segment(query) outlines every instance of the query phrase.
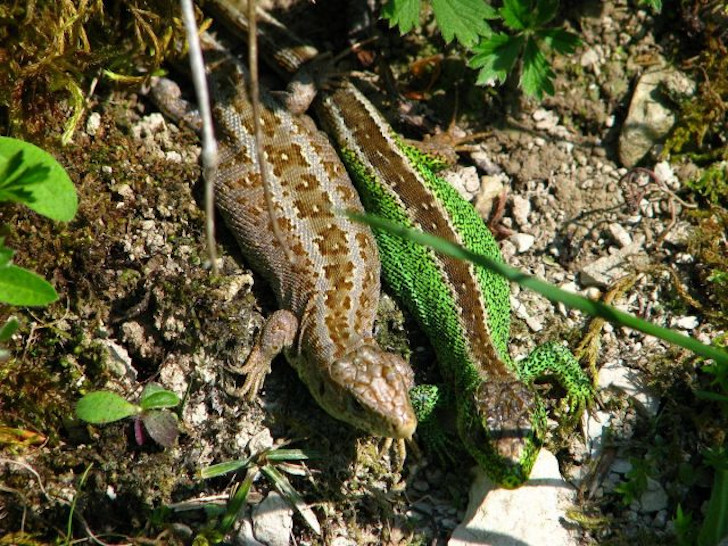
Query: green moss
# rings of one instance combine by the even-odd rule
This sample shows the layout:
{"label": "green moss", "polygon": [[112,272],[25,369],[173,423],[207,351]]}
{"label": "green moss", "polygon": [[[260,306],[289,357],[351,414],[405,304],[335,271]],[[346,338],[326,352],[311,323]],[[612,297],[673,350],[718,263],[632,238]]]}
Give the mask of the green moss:
{"label": "green moss", "polygon": [[[98,0],[86,2],[58,2],[51,0],[39,0],[35,2],[11,2],[0,7],[0,67],[0,105],[8,108],[12,134],[21,135],[40,135],[57,133],[58,128],[63,125],[63,143],[69,141],[83,112],[86,93],[93,79],[101,73],[109,80],[139,85],[158,69],[166,57],[172,55],[175,43],[185,35],[177,14],[177,3],[138,0],[102,2]],[[56,121],[50,126],[44,121],[49,112]],[[70,107],[70,112],[61,104],[64,100]]]}
{"label": "green moss", "polygon": [[725,53],[725,46],[718,37],[707,35],[705,39],[704,48],[691,63],[694,68],[694,73],[698,81],[698,89],[696,95],[681,101],[679,120],[671,135],[665,143],[664,155],[687,154],[696,161],[714,161],[718,159],[728,159],[728,147],[723,138],[728,117],[728,57]]}
{"label": "green moss", "polygon": [[696,211],[693,215],[697,221],[697,228],[688,243],[688,250],[695,258],[697,274],[699,278],[696,285],[704,288],[701,292],[701,303],[705,306],[702,310],[716,326],[725,328],[728,324],[728,315],[724,312],[728,307],[728,254],[726,247],[725,235],[728,231],[728,211],[721,208],[714,208],[709,211]]}
{"label": "green moss", "polygon": [[717,205],[728,206],[728,161],[721,161],[711,165],[702,172],[699,178],[688,182],[686,186],[704,198],[712,205]]}

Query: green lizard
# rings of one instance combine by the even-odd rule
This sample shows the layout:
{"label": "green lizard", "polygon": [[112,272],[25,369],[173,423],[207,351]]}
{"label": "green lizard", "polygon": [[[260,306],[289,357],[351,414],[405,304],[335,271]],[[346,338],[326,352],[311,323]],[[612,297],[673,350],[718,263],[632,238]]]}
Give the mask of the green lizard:
{"label": "green lizard", "polygon": [[[415,317],[432,342],[444,377],[455,400],[458,432],[468,451],[495,481],[506,487],[516,487],[528,478],[546,431],[546,413],[541,400],[533,388],[533,380],[551,374],[566,390],[565,404],[569,420],[578,417],[592,394],[592,384],[568,349],[557,343],[548,343],[537,348],[525,359],[516,363],[509,356],[510,317],[509,284],[504,278],[488,270],[446,256],[388,233],[375,230],[386,283]],[[502,261],[501,253],[493,236],[473,207],[430,168],[428,158],[415,148],[404,143],[370,102],[350,83],[345,82],[334,90],[320,95],[316,104],[316,111],[327,132],[334,138],[368,212],[458,243],[472,251]],[[412,394],[421,428],[426,428],[434,403],[432,389],[415,389]]]}
{"label": "green lizard", "polygon": [[[527,480],[546,432],[546,411],[533,386],[534,379],[550,374],[566,389],[564,404],[569,421],[577,418],[592,395],[593,385],[571,353],[558,343],[548,343],[534,350],[528,358],[516,363],[509,356],[510,316],[509,287],[506,279],[479,267],[441,255],[427,248],[375,229],[385,280],[396,296],[409,309],[433,343],[441,369],[456,406],[457,429],[464,446],[493,480],[506,487],[515,487]],[[502,261],[496,241],[473,207],[432,170],[428,157],[402,141],[372,104],[349,81],[320,91],[315,106],[320,122],[335,141],[368,212],[451,240],[473,251]],[[272,27],[278,34],[260,36],[263,47],[285,71],[293,72],[313,57],[314,49]],[[439,393],[430,386],[416,388],[410,393],[418,415],[420,433],[430,428]]]}

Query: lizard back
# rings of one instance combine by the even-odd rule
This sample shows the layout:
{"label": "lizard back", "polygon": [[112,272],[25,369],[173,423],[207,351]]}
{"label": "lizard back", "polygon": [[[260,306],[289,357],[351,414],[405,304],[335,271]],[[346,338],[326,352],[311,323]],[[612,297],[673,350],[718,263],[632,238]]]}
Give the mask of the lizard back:
{"label": "lizard back", "polygon": [[[384,352],[373,339],[372,332],[380,294],[379,260],[376,244],[369,228],[353,222],[341,213],[346,210],[364,210],[342,163],[324,135],[318,132],[308,118],[292,115],[268,94],[261,95],[261,110],[263,165],[258,164],[255,148],[252,105],[247,93],[248,73],[242,64],[208,38],[204,48],[213,100],[213,113],[220,146],[220,162],[215,180],[216,204],[252,266],[270,283],[281,309],[289,310],[298,320],[298,330],[294,344],[285,354],[320,405],[333,416],[377,435],[409,438],[417,424],[407,395],[413,377],[410,368],[399,356]],[[266,169],[272,212],[271,218],[264,191],[261,168]],[[273,221],[282,239],[278,240],[273,229]]]}

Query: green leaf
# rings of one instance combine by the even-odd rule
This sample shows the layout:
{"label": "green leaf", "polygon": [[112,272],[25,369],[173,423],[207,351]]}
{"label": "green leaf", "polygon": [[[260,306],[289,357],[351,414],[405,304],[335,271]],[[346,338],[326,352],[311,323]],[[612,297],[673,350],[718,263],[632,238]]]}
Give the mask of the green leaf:
{"label": "green leaf", "polygon": [[486,85],[496,80],[502,83],[513,68],[524,42],[524,38],[519,36],[511,36],[498,32],[474,47],[474,56],[470,59],[469,64],[472,68],[480,68],[477,85]]}
{"label": "green leaf", "polygon": [[155,410],[142,413],[141,418],[143,424],[149,435],[154,440],[159,444],[166,448],[172,447],[179,433],[177,416],[169,411],[157,411]]}
{"label": "green leaf", "polygon": [[11,264],[0,268],[0,301],[11,305],[22,306],[45,306],[57,300],[58,296],[53,286],[40,276],[32,272]]}
{"label": "green leaf", "polygon": [[4,246],[4,238],[0,236],[0,267],[3,267],[9,264],[15,251],[9,248]]}
{"label": "green leaf", "polygon": [[271,465],[264,465],[261,470],[271,481],[276,489],[303,518],[308,525],[317,535],[321,536],[321,530],[320,523],[310,507],[308,506],[300,495],[290,483],[288,479],[275,468]]}
{"label": "green leaf", "polygon": [[19,322],[15,316],[8,318],[5,324],[0,329],[0,342],[4,342],[8,341],[17,330],[19,326]]}
{"label": "green leaf", "polygon": [[41,165],[37,165],[29,166],[24,164],[23,156],[24,152],[20,149],[10,157],[5,163],[4,167],[0,173],[0,201],[14,201],[28,204],[34,202],[34,197],[27,187],[32,184],[42,181],[48,174],[48,168]]}
{"label": "green leaf", "polygon": [[639,0],[638,4],[643,6],[645,5],[651,8],[655,13],[660,13],[662,8],[662,0]]}
{"label": "green leaf", "polygon": [[72,182],[63,167],[48,153],[32,144],[8,137],[0,137],[0,174],[0,199],[23,202],[37,213],[58,221],[69,221],[75,215],[78,205],[76,192]]}
{"label": "green leaf", "polygon": [[448,43],[455,38],[466,47],[473,47],[478,41],[480,36],[490,36],[492,31],[486,20],[496,17],[496,11],[482,0],[432,0],[432,7],[436,20],[444,39]]}
{"label": "green leaf", "polygon": [[552,96],[555,91],[552,80],[555,76],[549,64],[543,54],[540,50],[535,40],[529,38],[526,44],[523,55],[523,70],[520,82],[521,86],[526,94],[541,100],[544,92]]}
{"label": "green leaf", "polygon": [[556,16],[559,4],[559,0],[537,0],[533,16],[533,24],[532,29],[537,29],[542,27]]}
{"label": "green leaf", "polygon": [[249,456],[249,458],[223,462],[204,468],[200,469],[200,477],[203,479],[208,479],[220,476],[249,466],[253,458]]}
{"label": "green leaf", "polygon": [[519,31],[523,31],[527,30],[534,31],[541,28],[547,23],[554,18],[557,12],[559,3],[558,0],[504,0],[504,6],[498,11],[505,25],[513,30]]}
{"label": "green leaf", "polygon": [[148,410],[174,407],[180,404],[181,400],[174,392],[165,389],[159,385],[154,383],[150,383],[145,386],[140,398],[140,405],[143,410]]}
{"label": "green leaf", "polygon": [[532,23],[531,14],[534,12],[532,2],[527,0],[504,0],[503,6],[499,12],[504,24],[512,30],[521,31],[532,27]]}
{"label": "green leaf", "polygon": [[177,407],[180,404],[181,400],[173,391],[166,391],[156,392],[140,400],[141,407],[146,410]]}
{"label": "green leaf", "polygon": [[76,415],[81,419],[87,422],[97,424],[103,424],[117,421],[137,414],[142,410],[139,406],[130,403],[122,397],[115,393],[108,391],[94,391],[86,395],[79,400],[76,407]]}
{"label": "green leaf", "polygon": [[580,38],[575,34],[562,29],[545,29],[537,32],[536,36],[541,39],[544,44],[558,53],[569,54],[573,53],[580,44],[581,42]]}
{"label": "green leaf", "polygon": [[722,541],[728,534],[728,470],[719,468],[715,472],[714,479],[705,519],[698,535],[697,545],[701,546],[711,546],[716,545]]}
{"label": "green leaf", "polygon": [[405,34],[414,28],[419,22],[419,16],[421,9],[421,0],[389,0],[382,8],[382,16],[388,20],[390,28],[397,26],[401,34]]}
{"label": "green leaf", "polygon": [[266,456],[266,459],[271,462],[298,461],[302,460],[319,459],[321,458],[321,454],[314,450],[288,449],[278,449],[269,452]]}
{"label": "green leaf", "polygon": [[219,524],[218,529],[223,536],[228,534],[237,520],[242,514],[242,510],[253,483],[257,478],[259,474],[258,466],[254,465],[248,469],[244,480],[232,490],[230,496],[225,513]]}

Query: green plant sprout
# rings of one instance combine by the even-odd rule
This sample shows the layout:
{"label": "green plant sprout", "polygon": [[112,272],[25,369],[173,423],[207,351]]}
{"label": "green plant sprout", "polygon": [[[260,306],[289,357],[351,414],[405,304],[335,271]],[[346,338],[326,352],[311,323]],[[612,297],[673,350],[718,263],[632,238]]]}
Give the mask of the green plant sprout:
{"label": "green plant sprout", "polygon": [[519,57],[521,61],[520,85],[526,94],[541,100],[544,93],[552,96],[555,92],[553,81],[555,75],[544,54],[544,50],[550,49],[558,53],[572,54],[580,43],[578,36],[560,28],[550,28],[546,26],[556,15],[558,8],[558,0],[505,0],[503,7],[498,10],[504,25],[511,33],[496,33],[477,44],[473,49],[475,54],[468,64],[472,67],[480,69],[477,83],[483,85],[496,81],[504,83],[508,73],[512,72]]}
{"label": "green plant sprout", "polygon": [[166,448],[172,447],[179,433],[177,415],[167,410],[179,405],[182,400],[173,392],[165,389],[154,383],[150,383],[145,386],[140,397],[139,404],[133,404],[117,394],[110,391],[94,391],[87,394],[78,401],[76,408],[76,414],[79,419],[94,424],[104,424],[132,417],[134,418],[134,426],[135,438],[138,445],[144,445],[144,429],[154,441]]}
{"label": "green plant sprout", "polygon": [[[12,336],[19,327],[19,322],[16,317],[9,317],[5,324],[0,328],[0,345],[5,343],[10,340]],[[6,361],[10,356],[10,352],[0,347],[0,363]]]}
{"label": "green plant sprout", "polygon": [[[496,9],[481,0],[431,0],[431,6],[436,21],[446,43],[456,39],[474,54],[468,63],[472,68],[480,69],[477,81],[481,86],[496,82],[503,83],[516,66],[516,62],[520,59],[520,86],[527,95],[541,99],[545,93],[551,95],[555,92],[553,81],[555,75],[544,53],[549,50],[564,54],[572,54],[580,42],[578,36],[563,29],[546,26],[556,16],[559,4],[558,0],[504,0],[502,8]],[[391,26],[397,26],[401,33],[406,33],[418,23],[421,6],[421,0],[391,0],[382,8],[382,13]],[[487,20],[498,20],[508,32],[494,32]]]}
{"label": "green plant sprout", "polygon": [[715,474],[710,498],[708,502],[706,514],[698,536],[697,546],[714,546],[722,542],[728,535],[728,450],[725,445],[714,449],[706,450],[705,455],[707,463],[714,468]]}
{"label": "green plant sprout", "polygon": [[204,538],[214,543],[221,542],[239,518],[241,511],[253,483],[262,473],[300,516],[316,535],[321,536],[321,528],[317,517],[283,473],[300,476],[306,475],[308,471],[304,466],[294,463],[319,457],[316,452],[308,450],[269,448],[244,459],[228,461],[200,469],[200,478],[208,479],[245,469],[245,477],[232,490],[224,513],[216,527],[201,532]]}
{"label": "green plant sprout", "polygon": [[630,505],[633,501],[638,500],[647,489],[648,483],[648,478],[653,473],[652,462],[646,459],[630,458],[630,463],[633,467],[626,473],[626,480],[616,485],[614,491],[622,497],[622,503],[626,506]]}

